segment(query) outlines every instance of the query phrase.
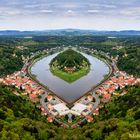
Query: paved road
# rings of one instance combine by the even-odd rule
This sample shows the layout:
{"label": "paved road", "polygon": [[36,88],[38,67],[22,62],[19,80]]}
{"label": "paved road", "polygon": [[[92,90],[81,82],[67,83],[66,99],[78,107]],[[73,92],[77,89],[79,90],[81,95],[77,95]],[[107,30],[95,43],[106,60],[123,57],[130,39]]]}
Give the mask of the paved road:
{"label": "paved road", "polygon": [[40,100],[41,105],[46,109],[44,110],[47,110],[48,112],[47,103],[45,103],[45,99],[48,94],[47,90],[45,93],[46,94],[42,94]]}
{"label": "paved road", "polygon": [[94,98],[95,96],[95,100],[96,100],[94,104],[93,110],[95,110],[98,106],[100,103],[100,99],[98,94],[94,94],[96,93],[94,91],[92,94]]}

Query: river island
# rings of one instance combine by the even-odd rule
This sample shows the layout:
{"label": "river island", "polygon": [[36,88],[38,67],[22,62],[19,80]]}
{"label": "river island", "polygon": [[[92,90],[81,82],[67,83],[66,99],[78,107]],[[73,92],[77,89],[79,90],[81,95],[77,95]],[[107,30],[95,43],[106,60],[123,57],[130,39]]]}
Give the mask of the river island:
{"label": "river island", "polygon": [[90,63],[86,57],[85,57],[80,53],[71,49],[68,49],[64,51],[65,52],[59,53],[55,58],[54,57],[50,63],[50,69],[53,74],[54,75],[60,78],[69,83],[71,83],[75,81],[88,74],[88,73],[90,69]]}

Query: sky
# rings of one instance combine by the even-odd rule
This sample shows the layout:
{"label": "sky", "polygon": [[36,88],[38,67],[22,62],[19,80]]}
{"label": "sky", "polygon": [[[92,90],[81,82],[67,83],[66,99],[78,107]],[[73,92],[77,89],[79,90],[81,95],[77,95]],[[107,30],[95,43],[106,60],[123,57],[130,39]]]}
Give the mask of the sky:
{"label": "sky", "polygon": [[83,29],[106,30],[140,30],[140,0],[0,0],[0,30],[36,30],[55,29],[59,29],[72,28]]}

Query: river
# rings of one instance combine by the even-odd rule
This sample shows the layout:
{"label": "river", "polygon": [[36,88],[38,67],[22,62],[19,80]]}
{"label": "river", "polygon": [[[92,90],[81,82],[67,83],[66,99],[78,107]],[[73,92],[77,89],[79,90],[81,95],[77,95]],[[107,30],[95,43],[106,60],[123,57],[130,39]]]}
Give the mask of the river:
{"label": "river", "polygon": [[95,57],[92,56],[84,53],[82,53],[89,61],[91,65],[90,68],[90,72],[85,76],[72,83],[68,83],[61,79],[55,76],[50,72],[50,68],[49,64],[50,62],[58,53],[51,55],[44,58],[36,62],[31,68],[31,74],[36,75],[36,79],[41,83],[46,86],[57,95],[66,101],[70,103],[74,101],[80,97],[85,93],[90,90],[93,86],[95,86],[103,80],[105,75],[109,74],[109,66],[104,62]]}

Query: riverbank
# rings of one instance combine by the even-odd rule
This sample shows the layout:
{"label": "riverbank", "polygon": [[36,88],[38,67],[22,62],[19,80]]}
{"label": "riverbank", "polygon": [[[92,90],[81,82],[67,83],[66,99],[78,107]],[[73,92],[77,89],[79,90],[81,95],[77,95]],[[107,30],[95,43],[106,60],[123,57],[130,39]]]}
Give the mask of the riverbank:
{"label": "riverbank", "polygon": [[[30,73],[31,72],[31,68],[30,70],[28,69],[30,71],[28,71],[30,74],[31,77],[35,80],[41,85],[52,93],[59,98],[65,102],[66,102],[69,107],[71,107],[73,104],[75,102],[81,98],[82,97],[88,94],[90,91],[99,86],[106,80],[107,80],[108,77],[104,77],[104,79],[99,83],[95,86],[93,87],[92,88],[92,83],[90,83],[91,85],[89,88],[90,89],[86,91],[88,92],[83,93],[82,96],[79,97],[74,100],[75,101],[68,102],[53,92],[48,88],[49,87],[43,84],[39,82],[41,81],[38,81],[36,77],[32,75],[32,73]],[[67,92],[72,92],[71,88],[70,90],[65,91]],[[110,70],[109,77],[111,75],[111,71]],[[32,66],[31,64],[30,69]],[[93,78],[92,82],[94,80]],[[74,90],[77,91],[77,89]]]}

